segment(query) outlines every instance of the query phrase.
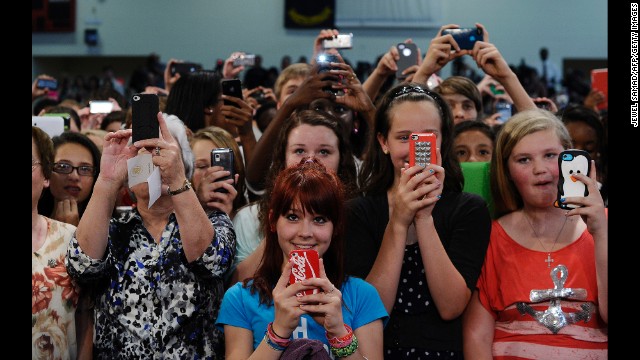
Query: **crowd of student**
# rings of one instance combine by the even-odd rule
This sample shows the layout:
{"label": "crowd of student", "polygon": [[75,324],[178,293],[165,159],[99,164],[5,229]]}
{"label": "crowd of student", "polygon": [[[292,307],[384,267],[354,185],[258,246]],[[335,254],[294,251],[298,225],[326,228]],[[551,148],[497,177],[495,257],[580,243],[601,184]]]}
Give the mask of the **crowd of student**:
{"label": "crowd of student", "polygon": [[[405,71],[406,79],[396,80],[398,49],[392,45],[363,83],[335,49],[322,49],[322,40],[338,35],[337,30],[322,30],[314,40],[314,62],[287,65],[271,87],[244,88],[244,99],[222,95],[221,80],[239,77],[245,67],[232,65],[236,52],[222,63],[220,74],[202,71],[179,75],[168,70],[175,60],[168,61],[161,86],[147,86],[146,90],[159,96],[159,137],[132,142],[132,108],[109,89],[92,99],[111,100],[115,110],[108,114],[92,114],[86,105],[69,98],[58,102],[43,101],[49,90],[31,86],[35,114],[67,112],[72,119],[71,131],[52,137],[32,126],[32,358],[45,359],[195,358],[216,359],[488,359],[608,358],[607,115],[595,109],[600,93],[560,109],[552,97],[529,94],[480,23],[485,37],[470,49],[461,49],[453,37],[441,33],[458,25],[443,25],[418,63]],[[560,152],[573,148],[587,151],[592,159],[589,173],[572,172],[571,179],[587,188],[584,197],[558,195]],[[314,249],[320,256],[318,277],[288,285],[292,267],[288,253],[297,249]],[[434,163],[409,166],[411,133],[435,133]],[[486,75],[478,84],[463,75],[440,79],[437,74],[448,63],[465,57],[472,59]],[[485,162],[486,192],[464,192],[473,180],[468,162]],[[236,156],[232,172],[211,163],[211,149],[231,148]],[[512,118],[493,110],[496,101],[506,101],[515,108]],[[337,56],[325,72],[315,58],[324,52]],[[314,294],[298,296],[307,289],[319,289]]]}

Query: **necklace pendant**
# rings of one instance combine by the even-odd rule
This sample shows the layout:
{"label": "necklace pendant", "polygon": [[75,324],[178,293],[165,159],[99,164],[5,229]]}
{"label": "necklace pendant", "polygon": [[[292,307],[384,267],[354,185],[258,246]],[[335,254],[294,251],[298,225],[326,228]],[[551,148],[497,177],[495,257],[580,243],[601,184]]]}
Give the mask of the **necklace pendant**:
{"label": "necklace pendant", "polygon": [[550,268],[551,263],[555,261],[553,259],[550,254],[550,253],[547,254],[547,258],[548,259],[544,260],[547,264],[547,267]]}

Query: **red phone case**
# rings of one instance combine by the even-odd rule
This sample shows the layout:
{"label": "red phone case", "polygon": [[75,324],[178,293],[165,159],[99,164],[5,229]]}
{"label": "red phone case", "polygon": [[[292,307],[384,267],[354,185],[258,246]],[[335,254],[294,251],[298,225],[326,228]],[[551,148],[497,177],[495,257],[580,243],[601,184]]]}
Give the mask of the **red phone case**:
{"label": "red phone case", "polygon": [[[306,279],[320,276],[319,267],[319,256],[316,250],[310,250],[292,250],[289,255],[292,263],[292,268],[289,283],[293,284],[297,282],[301,282]],[[298,293],[295,295],[300,296],[319,293],[319,289],[309,289]]]}
{"label": "red phone case", "polygon": [[433,133],[412,133],[410,136],[410,154],[409,165],[411,167],[417,164],[427,164],[436,163],[436,149],[437,145],[436,140],[436,135]]}
{"label": "red phone case", "polygon": [[605,97],[604,101],[596,105],[599,110],[608,109],[608,68],[603,69],[593,69],[591,72],[591,85],[592,89],[602,91]]}

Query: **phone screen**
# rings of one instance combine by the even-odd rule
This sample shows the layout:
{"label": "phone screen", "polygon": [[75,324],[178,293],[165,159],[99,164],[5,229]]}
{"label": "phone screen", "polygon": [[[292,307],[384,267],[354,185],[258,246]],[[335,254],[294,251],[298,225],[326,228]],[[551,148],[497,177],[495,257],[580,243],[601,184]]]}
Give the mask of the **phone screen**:
{"label": "phone screen", "polygon": [[145,139],[155,138],[159,138],[159,125],[157,117],[159,110],[159,100],[157,94],[143,93],[132,95],[132,141],[134,142]]}

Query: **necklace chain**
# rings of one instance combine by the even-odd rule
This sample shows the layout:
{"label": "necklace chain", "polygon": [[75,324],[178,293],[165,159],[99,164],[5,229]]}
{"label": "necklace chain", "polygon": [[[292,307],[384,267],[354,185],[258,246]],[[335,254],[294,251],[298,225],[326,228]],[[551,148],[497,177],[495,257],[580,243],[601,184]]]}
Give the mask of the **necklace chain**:
{"label": "necklace chain", "polygon": [[555,262],[551,256],[551,253],[554,249],[559,238],[567,222],[568,218],[566,215],[562,226],[560,230],[556,236],[554,241],[550,250],[547,250],[541,240],[539,235],[535,229],[529,217],[523,209],[522,212],[524,216],[531,228],[536,238],[546,253],[547,251],[547,259],[544,261],[547,262],[547,265],[550,269],[551,262]]}

